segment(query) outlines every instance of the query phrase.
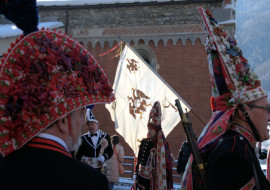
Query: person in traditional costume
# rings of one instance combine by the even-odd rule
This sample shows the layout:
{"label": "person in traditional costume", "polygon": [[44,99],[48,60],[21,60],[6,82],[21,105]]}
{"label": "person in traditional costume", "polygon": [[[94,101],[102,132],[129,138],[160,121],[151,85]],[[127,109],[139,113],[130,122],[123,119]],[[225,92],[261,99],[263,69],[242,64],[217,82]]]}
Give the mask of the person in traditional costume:
{"label": "person in traditional costume", "polygon": [[[109,103],[115,99],[107,76],[92,55],[84,47],[67,35],[58,32],[43,29],[36,31],[35,25],[32,32],[17,39],[1,60],[0,69],[0,152],[4,157],[0,165],[0,172],[1,190],[10,189],[44,190],[53,189],[77,190],[94,189],[109,189],[108,181],[105,175],[84,163],[80,162],[71,156],[70,151],[76,150],[79,146],[81,129],[84,124],[85,111],[84,107],[96,103]],[[28,9],[26,6],[20,9]]]}
{"label": "person in traditional costume", "polygon": [[[220,27],[210,11],[205,11],[200,6],[199,11],[206,29],[207,37],[206,49],[208,54],[209,68],[211,77],[212,91],[211,105],[213,112],[212,116],[198,139],[199,148],[204,162],[206,174],[206,182],[208,190],[261,189],[265,190],[270,189],[270,185],[263,173],[258,160],[256,156],[254,148],[257,142],[263,142],[269,138],[269,133],[267,126],[270,119],[270,106],[267,100],[267,94],[261,85],[261,83],[257,76],[252,70],[248,64],[247,60],[243,57],[242,52],[237,46],[236,41],[229,37],[227,33]],[[203,189],[202,183],[197,168],[195,161],[191,155],[186,169],[183,176],[181,189],[185,190],[198,189]]]}
{"label": "person in traditional costume", "polygon": [[88,129],[88,132],[81,137],[82,141],[82,143],[76,155],[76,158],[83,161],[84,162],[104,173],[106,169],[105,167],[104,169],[104,163],[110,159],[112,157],[113,153],[110,137],[108,134],[103,131],[102,132],[99,128],[99,124],[94,115],[92,111],[92,107],[88,108],[87,108],[85,120],[85,124]]}
{"label": "person in traditional costume", "polygon": [[147,138],[142,140],[140,145],[139,150],[134,179],[136,188],[144,190],[158,190],[173,189],[172,168],[172,160],[168,143],[164,136],[161,126],[161,115],[162,117],[160,104],[157,100],[154,104],[149,115],[148,126],[148,131]]}

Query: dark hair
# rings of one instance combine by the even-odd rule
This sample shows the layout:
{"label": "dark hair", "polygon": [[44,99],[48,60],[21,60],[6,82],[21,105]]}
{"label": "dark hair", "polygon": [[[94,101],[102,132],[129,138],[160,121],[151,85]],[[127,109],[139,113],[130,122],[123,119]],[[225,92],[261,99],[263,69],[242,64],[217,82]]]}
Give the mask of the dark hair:
{"label": "dark hair", "polygon": [[110,136],[112,137],[110,138],[113,145],[114,146],[116,146],[119,142],[120,140],[118,136],[116,135],[112,135],[114,136]]}

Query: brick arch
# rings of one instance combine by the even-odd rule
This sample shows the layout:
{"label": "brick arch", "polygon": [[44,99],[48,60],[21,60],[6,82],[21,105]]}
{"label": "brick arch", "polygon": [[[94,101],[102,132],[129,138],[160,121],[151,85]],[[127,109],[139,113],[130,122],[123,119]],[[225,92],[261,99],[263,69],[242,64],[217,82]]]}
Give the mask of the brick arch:
{"label": "brick arch", "polygon": [[141,44],[145,44],[145,41],[143,39],[139,39],[141,40],[138,40],[138,44],[141,45]]}
{"label": "brick arch", "polygon": [[101,45],[99,41],[95,43],[95,46],[94,44],[95,49],[99,48],[100,50],[101,46]]}
{"label": "brick arch", "polygon": [[163,39],[159,39],[157,46],[164,46],[164,43]]}
{"label": "brick arch", "polygon": [[[199,34],[200,35],[190,35],[170,36],[166,36],[160,37],[162,36],[154,37],[149,36],[145,37],[125,37],[125,40],[131,45],[140,45],[144,44],[153,47],[163,46],[165,47],[169,45],[170,46],[174,46],[179,45],[184,46],[188,43],[189,46],[190,41],[192,45],[199,45],[200,43],[203,45],[205,40],[203,35]],[[101,48],[106,48],[108,42],[110,48],[114,47],[116,44],[120,42],[120,39],[116,41],[116,38],[112,38],[108,39],[91,39],[92,48],[95,48],[96,43],[99,42],[101,46]],[[83,40],[81,41],[85,44],[89,43],[87,42],[89,41]]]}
{"label": "brick arch", "polygon": [[167,45],[165,46],[169,47],[172,47],[173,45],[174,44],[172,39],[170,39],[167,41]]}
{"label": "brick arch", "polygon": [[135,43],[132,39],[129,44],[130,44],[132,47]]}
{"label": "brick arch", "polygon": [[140,45],[134,45],[133,47],[138,54],[155,70],[157,69],[157,61],[154,51],[150,48],[152,47],[142,44]]}
{"label": "brick arch", "polygon": [[105,41],[104,44],[104,46],[102,47],[106,48],[110,48],[110,45],[108,41]]}
{"label": "brick arch", "polygon": [[119,42],[115,40],[116,41],[113,41],[112,47],[116,46]]}
{"label": "brick arch", "polygon": [[92,42],[90,41],[88,42],[86,47],[88,51],[92,52]]}
{"label": "brick arch", "polygon": [[179,38],[176,43],[177,46],[182,46],[183,44],[182,40],[183,39]]}
{"label": "brick arch", "polygon": [[192,43],[192,40],[189,38],[187,38],[185,44],[186,46],[190,45],[191,47]]}
{"label": "brick arch", "polygon": [[148,45],[149,46],[153,48],[154,46],[155,48],[155,44],[154,40],[149,40]]}
{"label": "brick arch", "polygon": [[195,43],[195,45],[202,45],[201,39],[200,38],[196,38]]}

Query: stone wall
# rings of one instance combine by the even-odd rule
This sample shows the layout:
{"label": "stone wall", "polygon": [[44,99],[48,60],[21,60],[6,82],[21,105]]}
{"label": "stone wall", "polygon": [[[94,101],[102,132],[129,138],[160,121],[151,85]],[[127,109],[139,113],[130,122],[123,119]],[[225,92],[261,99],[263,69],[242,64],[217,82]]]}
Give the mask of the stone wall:
{"label": "stone wall", "polygon": [[[85,44],[91,43],[93,48],[98,41],[103,48],[105,42],[108,42],[111,48],[114,41],[121,41],[117,36],[118,34],[122,36],[127,43],[134,41],[136,45],[141,38],[146,42],[153,40],[156,46],[159,40],[163,40],[165,44],[169,39],[172,39],[174,46],[179,38],[185,44],[186,40],[190,39],[193,45],[198,37],[202,41],[200,42],[204,43],[203,29],[201,25],[201,19],[197,9],[198,6],[202,6],[213,11],[213,10],[222,6],[222,0],[216,0],[206,3],[187,3],[188,1],[161,2],[121,4],[88,6],[68,6],[62,7],[52,6],[48,7],[44,6],[39,8],[40,18],[40,22],[55,21],[59,21],[65,23],[65,32]],[[198,2],[207,2],[205,1],[195,1]],[[221,18],[226,20],[226,18]]]}
{"label": "stone wall", "polygon": [[41,22],[47,21],[51,21],[56,19],[64,23],[67,28],[67,32],[71,29],[94,28],[106,28],[144,26],[169,25],[194,24],[200,23],[201,21],[197,8],[198,6],[202,6],[211,10],[217,7],[221,7],[221,0],[211,3],[188,3],[184,2],[164,3],[152,3],[149,5],[146,3],[136,4],[132,4],[128,5],[126,4],[108,5],[76,7],[77,6],[55,7],[39,7],[40,19]]}

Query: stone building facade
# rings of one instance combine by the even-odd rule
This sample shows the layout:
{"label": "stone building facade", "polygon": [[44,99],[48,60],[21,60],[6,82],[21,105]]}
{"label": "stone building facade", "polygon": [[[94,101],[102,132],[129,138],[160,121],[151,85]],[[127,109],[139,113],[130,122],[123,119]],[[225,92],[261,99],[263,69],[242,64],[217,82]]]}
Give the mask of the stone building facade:
{"label": "stone building facade", "polygon": [[[132,46],[187,103],[207,122],[211,115],[210,100],[211,96],[207,57],[204,48],[205,37],[197,7],[200,6],[211,10],[224,25],[231,35],[234,35],[235,25],[233,21],[235,16],[234,7],[235,0],[186,0],[178,1],[174,0],[162,1],[149,1],[139,2],[127,2],[102,4],[98,3],[86,4],[53,4],[39,3],[39,10],[40,22],[62,22],[64,26],[62,30],[85,45],[94,56],[107,73],[111,84],[113,83],[119,57],[115,57],[111,54],[100,56],[99,55],[109,50],[122,40],[116,35],[121,35],[124,40]],[[100,128],[112,135],[117,133],[109,114],[104,105],[96,105],[93,111],[100,124]],[[177,154],[182,143],[185,139],[184,131],[180,122],[171,133],[167,137],[174,157],[177,158]],[[205,125],[191,113],[190,114],[195,132],[198,136]],[[124,146],[126,155],[134,156],[132,151],[121,137],[121,142]]]}

